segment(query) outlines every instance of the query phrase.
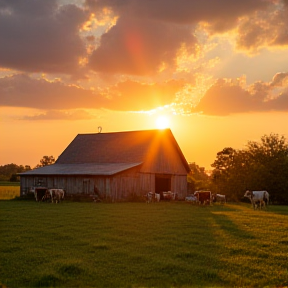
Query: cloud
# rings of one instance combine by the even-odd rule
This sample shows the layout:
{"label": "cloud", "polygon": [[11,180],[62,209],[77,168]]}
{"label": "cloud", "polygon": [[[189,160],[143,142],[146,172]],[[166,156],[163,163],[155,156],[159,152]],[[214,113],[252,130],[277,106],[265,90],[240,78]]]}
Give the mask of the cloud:
{"label": "cloud", "polygon": [[87,120],[97,118],[96,116],[84,110],[80,110],[70,111],[69,112],[65,111],[54,110],[50,110],[43,113],[41,113],[31,116],[24,116],[19,119],[24,120],[28,120],[32,121],[39,120]]}
{"label": "cloud", "polygon": [[140,20],[134,17],[125,17],[118,20],[116,25],[112,27],[109,31],[101,36],[99,47],[92,53],[89,63],[89,67],[95,71],[107,73],[121,73],[135,75],[142,75],[155,74],[162,68],[175,68],[176,64],[177,52],[184,43],[191,53],[197,40],[193,35],[191,30],[185,26],[173,25],[154,20]]}
{"label": "cloud", "polygon": [[29,0],[22,1],[18,0],[13,1],[3,0],[0,3],[0,66],[21,71],[59,73],[74,74],[79,68],[79,58],[86,56],[85,46],[79,34],[79,28],[88,17],[85,11],[74,5],[70,5],[58,6],[56,0],[43,0],[39,1]]}
{"label": "cloud", "polygon": [[287,87],[288,85],[288,72],[284,73],[282,72],[278,72],[280,73],[275,74],[270,85],[273,86],[285,86],[285,83]]}
{"label": "cloud", "polygon": [[282,5],[276,1],[271,3],[271,5],[264,11],[258,11],[254,13],[253,17],[244,17],[240,22],[238,29],[237,47],[238,49],[247,50],[252,53],[258,52],[262,48],[267,47],[288,46],[288,20],[287,16],[288,10],[288,6]]}
{"label": "cloud", "polygon": [[176,24],[195,24],[200,21],[204,21],[214,23],[218,21],[223,22],[223,19],[227,19],[229,23],[231,20],[250,13],[256,10],[265,8],[267,6],[267,2],[262,0],[256,0],[252,1],[248,0],[237,1],[225,0],[207,0],[197,1],[177,0],[179,1],[171,0],[156,0],[152,1],[134,0],[124,0],[120,1],[108,0],[86,0],[86,5],[93,11],[100,14],[103,8],[110,8],[117,16],[129,15],[133,15],[137,18],[159,20]]}
{"label": "cloud", "polygon": [[60,81],[50,82],[44,79],[35,79],[23,74],[17,74],[19,75],[8,76],[0,79],[0,106],[21,107],[28,107],[40,109],[70,109],[83,108],[98,107],[97,100],[101,97],[92,91],[81,88],[74,85],[67,85]]}
{"label": "cloud", "polygon": [[230,114],[256,112],[279,111],[288,111],[288,84],[279,91],[279,90],[274,91],[275,81],[280,75],[277,74],[271,83],[256,82],[246,89],[245,89],[239,85],[224,79],[220,79],[207,90],[205,94],[196,107],[191,110],[192,112],[197,113],[201,112],[206,115],[211,115],[226,116]]}
{"label": "cloud", "polygon": [[[81,108],[86,109],[99,109],[103,108],[112,110],[125,111],[138,111],[155,109],[160,106],[171,104],[175,98],[175,94],[181,89],[183,82],[179,80],[173,80],[161,83],[147,84],[142,84],[132,81],[126,81],[110,87],[103,91],[98,90],[92,91],[73,85],[67,85],[59,80],[52,82],[42,79],[35,79],[23,74],[8,76],[0,79],[0,106],[21,107],[27,107],[48,110],[60,110],[77,109]],[[47,118],[50,114],[46,115],[32,118],[34,119]]]}

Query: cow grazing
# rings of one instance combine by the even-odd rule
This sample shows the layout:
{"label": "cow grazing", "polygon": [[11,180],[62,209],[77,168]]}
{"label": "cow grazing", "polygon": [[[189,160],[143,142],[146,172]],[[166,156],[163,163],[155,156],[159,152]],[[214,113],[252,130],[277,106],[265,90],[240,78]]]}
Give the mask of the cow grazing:
{"label": "cow grazing", "polygon": [[243,196],[249,198],[254,209],[257,209],[259,205],[260,210],[261,209],[269,204],[269,193],[266,191],[253,191],[247,190]]}
{"label": "cow grazing", "polygon": [[207,205],[211,204],[212,198],[211,191],[197,191],[193,194],[197,197],[199,204],[206,205]]}
{"label": "cow grazing", "polygon": [[49,193],[51,198],[51,202],[54,203],[54,200],[56,204],[63,200],[64,200],[65,192],[63,189],[47,189],[48,193]]}
{"label": "cow grazing", "polygon": [[41,201],[44,202],[42,201],[46,201],[50,199],[52,202],[51,195],[51,194],[49,190],[47,189],[45,192],[44,196],[43,196]]}
{"label": "cow grazing", "polygon": [[226,196],[222,194],[212,194],[212,199],[214,203],[220,203],[225,204],[226,202]]}

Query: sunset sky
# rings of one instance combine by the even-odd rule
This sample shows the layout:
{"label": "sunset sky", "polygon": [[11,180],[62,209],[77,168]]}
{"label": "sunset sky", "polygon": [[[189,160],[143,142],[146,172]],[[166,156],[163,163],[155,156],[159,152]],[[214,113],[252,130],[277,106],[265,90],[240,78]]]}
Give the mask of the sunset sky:
{"label": "sunset sky", "polygon": [[[259,141],[262,135],[273,133],[288,137],[288,0],[145,0],[0,0],[0,165],[11,164],[36,166],[44,155],[52,155],[57,158],[78,133],[98,133],[98,127],[102,127],[102,133],[139,130],[158,129],[160,124],[170,128],[187,160],[209,169],[219,151],[226,147],[243,149],[249,140]],[[159,117],[168,120],[166,124],[160,121]]]}

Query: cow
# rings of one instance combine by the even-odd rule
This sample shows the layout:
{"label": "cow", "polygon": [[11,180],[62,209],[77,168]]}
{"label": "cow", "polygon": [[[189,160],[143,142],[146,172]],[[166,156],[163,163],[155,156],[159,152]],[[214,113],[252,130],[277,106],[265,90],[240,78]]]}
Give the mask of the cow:
{"label": "cow", "polygon": [[260,209],[261,209],[269,204],[269,193],[266,191],[253,191],[247,190],[243,196],[249,198],[254,209],[254,210],[258,208],[258,204]]}
{"label": "cow", "polygon": [[48,193],[49,193],[51,198],[51,202],[54,203],[54,200],[56,204],[63,200],[64,200],[65,192],[63,189],[58,189],[52,188],[54,189],[47,189]]}
{"label": "cow", "polygon": [[185,197],[185,199],[186,202],[192,202],[194,204],[198,204],[198,200],[197,196],[196,196],[192,194]]}
{"label": "cow", "polygon": [[214,203],[217,202],[224,204],[226,203],[226,196],[222,194],[212,194],[212,200]]}
{"label": "cow", "polygon": [[159,193],[155,193],[155,200],[156,202],[160,202],[160,194]]}
{"label": "cow", "polygon": [[29,189],[29,193],[33,193],[35,198],[36,202],[40,202],[45,194],[46,188],[44,187],[30,187]]}
{"label": "cow", "polygon": [[151,192],[149,192],[145,195],[146,203],[150,203],[154,202],[155,198],[155,193]]}
{"label": "cow", "polygon": [[160,195],[159,193],[149,192],[145,195],[146,203],[159,202],[160,200]]}
{"label": "cow", "polygon": [[199,204],[206,205],[210,205],[212,200],[211,191],[198,191],[194,192],[194,194],[197,198],[199,203]]}
{"label": "cow", "polygon": [[167,201],[173,200],[177,200],[178,196],[177,193],[169,191],[165,192],[161,192],[160,195],[163,197],[160,197],[164,200],[169,200]]}
{"label": "cow", "polygon": [[51,199],[52,202],[51,194],[49,190],[47,189],[45,192],[45,193],[41,200],[43,203],[43,201],[47,201],[47,200]]}

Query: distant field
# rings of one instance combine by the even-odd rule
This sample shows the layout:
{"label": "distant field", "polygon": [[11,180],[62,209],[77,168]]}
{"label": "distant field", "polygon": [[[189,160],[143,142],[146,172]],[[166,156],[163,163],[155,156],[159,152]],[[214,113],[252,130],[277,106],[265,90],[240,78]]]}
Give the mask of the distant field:
{"label": "distant field", "polygon": [[20,182],[16,182],[4,181],[0,181],[0,186],[20,186]]}
{"label": "distant field", "polygon": [[20,186],[14,186],[10,185],[8,186],[4,186],[0,185],[0,200],[7,200],[15,198],[20,196]]}
{"label": "distant field", "polygon": [[131,288],[156,287],[288,287],[288,206],[270,206],[267,211],[254,211],[249,204],[233,205],[218,205],[201,207],[182,202],[170,203],[85,203],[65,202],[57,204],[10,200],[12,201],[0,201],[0,282],[10,288],[25,287],[123,287]]}

